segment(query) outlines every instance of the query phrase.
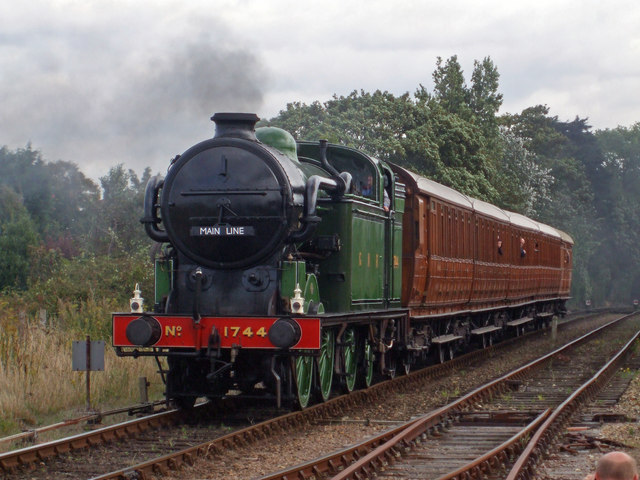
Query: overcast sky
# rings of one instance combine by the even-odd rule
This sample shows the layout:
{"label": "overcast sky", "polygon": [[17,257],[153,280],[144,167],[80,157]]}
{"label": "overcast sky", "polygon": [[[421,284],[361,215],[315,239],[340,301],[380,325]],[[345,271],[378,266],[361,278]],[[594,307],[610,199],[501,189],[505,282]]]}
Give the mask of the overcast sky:
{"label": "overcast sky", "polygon": [[386,90],[396,94],[415,91],[421,83],[430,91],[436,58],[457,55],[469,82],[474,61],[490,56],[500,72],[500,91],[504,96],[502,112],[515,113],[535,104],[546,104],[562,120],[587,117],[594,128],[629,126],[640,120],[640,2],[633,0],[610,1],[514,0],[379,1],[375,0],[148,0],[126,1],[102,0],[0,1],[0,144],[15,150],[30,143],[48,161],[64,160],[76,163],[86,174],[96,179],[120,162],[140,173],[145,166],[164,173],[170,158],[214,133],[210,116],[217,111],[255,112],[262,118],[273,117],[291,101],[325,101],[334,94],[345,95],[354,90]]}

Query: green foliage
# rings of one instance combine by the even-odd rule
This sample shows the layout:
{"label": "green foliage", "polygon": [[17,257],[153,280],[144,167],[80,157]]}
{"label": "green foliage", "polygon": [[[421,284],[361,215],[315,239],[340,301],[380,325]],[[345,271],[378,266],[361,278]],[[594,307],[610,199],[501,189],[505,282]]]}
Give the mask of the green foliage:
{"label": "green foliage", "polygon": [[485,142],[481,130],[471,122],[464,121],[460,116],[445,112],[435,106],[431,109],[434,114],[432,118],[433,131],[435,135],[435,142],[438,148],[437,155],[434,162],[436,168],[431,171],[426,170],[434,180],[449,186],[473,197],[494,202],[498,196],[497,192],[490,182],[494,168],[490,159],[490,154],[485,148]]}
{"label": "green foliage", "polygon": [[99,254],[116,255],[127,254],[151,244],[139,221],[142,215],[145,187],[151,175],[151,169],[145,169],[140,179],[133,170],[127,170],[121,164],[110,169],[107,175],[100,178],[104,198],[99,202],[94,202],[90,208],[92,220],[90,229],[85,239],[85,250]]}
{"label": "green foliage", "polygon": [[595,137],[599,155],[594,158],[594,153],[589,151],[587,169],[592,175],[597,202],[599,219],[597,232],[595,253],[590,260],[589,271],[591,275],[603,275],[610,280],[595,291],[597,299],[620,298],[626,303],[640,297],[640,214],[638,207],[640,203],[640,122],[628,128],[621,127],[596,132]]}
{"label": "green foliage", "polygon": [[472,85],[469,91],[469,105],[476,118],[479,119],[488,137],[497,133],[497,128],[498,122],[497,115],[502,103],[503,98],[502,94],[498,93],[499,83],[499,74],[497,68],[493,62],[489,57],[485,57],[482,62],[474,61],[474,68],[471,79]]}
{"label": "green foliage", "polygon": [[265,123],[282,128],[290,132],[299,140],[324,138],[333,143],[337,143],[360,149],[366,148],[373,155],[383,158],[403,154],[402,136],[411,128],[411,117],[413,104],[408,94],[398,97],[386,92],[377,91],[372,94],[354,91],[348,96],[336,96],[323,104],[316,102],[308,105],[298,102],[288,104],[286,110],[281,112],[279,116]]}
{"label": "green foliage", "polygon": [[[89,206],[98,200],[98,189],[94,182],[84,176],[74,163],[61,161],[50,163],[45,162],[40,153],[29,146],[12,152],[5,147],[0,148],[0,167],[3,173],[0,177],[0,185],[9,186],[20,196],[39,233],[45,241],[55,245],[63,239],[77,238],[87,230],[89,218]],[[72,254],[72,250],[66,253]]]}
{"label": "green foliage", "polygon": [[512,211],[520,212],[528,216],[539,217],[539,213],[545,210],[549,206],[550,190],[555,180],[550,173],[551,169],[542,167],[538,162],[535,154],[525,148],[523,139],[516,136],[510,131],[499,132],[499,140],[502,151],[502,155],[498,157],[496,172],[492,183],[500,193],[496,203],[506,209]]}
{"label": "green foliage", "polygon": [[30,288],[24,295],[24,299],[35,308],[46,308],[49,312],[57,314],[62,304],[69,304],[81,309],[93,303],[110,302],[114,310],[122,310],[128,308],[128,300],[132,295],[135,284],[139,283],[143,292],[149,299],[153,299],[153,266],[147,248],[132,252],[128,256],[82,255],[72,259],[67,259],[54,252],[42,250],[37,251],[38,255],[34,255],[33,262],[34,267],[45,264],[52,265],[47,272],[41,275],[36,268],[32,268],[33,274],[30,279]]}
{"label": "green foliage", "polygon": [[82,338],[82,336],[89,335],[95,339],[110,339],[112,331],[111,318],[110,312],[123,311],[122,304],[113,299],[107,298],[99,298],[89,297],[88,299],[77,302],[72,302],[60,300],[56,306],[54,322],[58,328]]}
{"label": "green foliage", "polygon": [[470,104],[470,93],[466,85],[462,69],[457,59],[456,54],[448,59],[443,63],[442,57],[437,57],[436,69],[433,73],[434,87],[434,94],[433,99],[446,111],[456,115],[465,120],[470,120],[472,115],[472,110]]}
{"label": "green foliage", "polygon": [[0,185],[0,290],[9,287],[25,288],[28,277],[30,250],[38,244],[39,238],[34,223],[26,209],[23,205],[20,196],[7,186]]}
{"label": "green foliage", "polygon": [[519,212],[566,231],[574,237],[574,270],[572,295],[580,305],[588,298],[599,305],[609,302],[627,302],[640,295],[640,224],[640,213],[637,208],[640,198],[640,125],[593,133],[585,118],[566,122],[549,115],[549,107],[545,105],[532,106],[516,114],[497,115],[503,99],[499,91],[499,72],[489,57],[475,62],[469,86],[456,55],[446,60],[438,57],[433,75],[434,87],[431,93],[421,84],[412,97],[408,93],[397,97],[387,92],[353,92],[345,97],[335,96],[327,102],[293,103],[268,123],[289,130],[297,139],[316,140],[320,138],[362,149],[379,158],[402,165],[471,196],[492,202],[506,209]]}
{"label": "green foliage", "polygon": [[[589,297],[597,305],[609,302],[626,302],[640,296],[640,164],[640,122],[631,127],[592,132],[586,118],[563,122],[550,115],[548,105],[534,105],[516,114],[497,115],[502,104],[497,67],[489,57],[475,62],[468,85],[456,55],[446,59],[438,58],[433,74],[433,91],[419,85],[415,92],[397,96],[385,91],[358,91],[309,104],[292,102],[273,119],[261,123],[282,127],[301,140],[326,140],[364,150],[380,159],[402,165],[469,195],[527,215],[567,231],[575,239],[573,295],[579,304]],[[97,186],[71,162],[45,162],[40,153],[29,146],[13,151],[0,147],[0,289],[30,289],[22,295],[27,304],[42,306],[54,312],[62,311],[71,319],[78,312],[77,328],[86,328],[79,316],[91,317],[96,305],[125,305],[135,282],[145,285],[151,298],[151,266],[147,253],[152,244],[140,224],[145,186],[152,173],[148,168],[140,176],[120,164],[110,169]]]}
{"label": "green foliage", "polygon": [[457,59],[453,57],[444,64],[440,58],[434,77],[436,81],[435,93],[430,95],[422,85],[412,97],[407,93],[397,97],[388,92],[376,91],[372,93],[354,91],[349,96],[336,96],[324,103],[315,102],[309,105],[298,102],[289,104],[277,117],[263,123],[289,130],[298,140],[316,140],[323,138],[333,142],[364,150],[381,159],[406,166],[470,195],[494,202],[498,195],[490,180],[494,175],[495,165],[492,159],[494,152],[486,146],[496,144],[486,138],[481,117],[475,117],[473,107],[483,116],[500,107],[501,96],[496,93],[498,75],[490,60],[476,64],[475,77],[479,83],[473,85],[472,90],[467,89]]}

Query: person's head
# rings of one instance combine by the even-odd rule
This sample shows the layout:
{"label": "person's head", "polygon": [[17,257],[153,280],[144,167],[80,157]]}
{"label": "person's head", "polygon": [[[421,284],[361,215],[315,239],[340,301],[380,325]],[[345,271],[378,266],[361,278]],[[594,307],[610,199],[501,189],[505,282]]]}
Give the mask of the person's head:
{"label": "person's head", "polygon": [[371,175],[368,175],[367,180],[367,184],[365,184],[369,187],[371,187],[373,184],[373,179]]}
{"label": "person's head", "polygon": [[520,237],[520,245],[523,246],[525,245],[525,239],[522,237]]}
{"label": "person's head", "polygon": [[603,455],[598,462],[595,474],[595,480],[638,480],[637,466],[635,460],[627,454],[619,451],[615,451]]}

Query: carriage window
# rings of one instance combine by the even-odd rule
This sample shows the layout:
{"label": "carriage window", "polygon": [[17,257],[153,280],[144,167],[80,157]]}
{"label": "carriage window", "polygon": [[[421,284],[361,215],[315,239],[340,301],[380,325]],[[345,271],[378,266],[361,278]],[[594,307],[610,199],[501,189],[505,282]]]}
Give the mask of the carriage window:
{"label": "carriage window", "polygon": [[525,243],[525,239],[522,237],[521,236],[519,240],[520,250],[520,257],[523,257],[523,259],[526,255]]}

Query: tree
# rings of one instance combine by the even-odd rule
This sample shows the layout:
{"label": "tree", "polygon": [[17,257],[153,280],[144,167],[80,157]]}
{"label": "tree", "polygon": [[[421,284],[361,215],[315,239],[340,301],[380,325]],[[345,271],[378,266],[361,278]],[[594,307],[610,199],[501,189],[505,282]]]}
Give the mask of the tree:
{"label": "tree", "polygon": [[0,185],[8,186],[21,197],[21,202],[29,212],[38,229],[42,232],[50,215],[49,194],[49,186],[45,164],[40,152],[32,149],[31,145],[27,145],[24,149],[18,149],[13,152],[5,147],[0,148],[0,164],[3,173],[0,177]]}
{"label": "tree", "polygon": [[489,57],[485,57],[482,62],[474,61],[474,67],[471,79],[471,87],[469,91],[469,104],[476,122],[480,127],[486,139],[490,142],[499,141],[498,122],[497,114],[502,104],[503,97],[502,94],[498,93],[499,81],[499,74],[497,68]]}
{"label": "tree", "polygon": [[109,170],[108,174],[100,178],[103,194],[101,200],[94,205],[92,215],[93,221],[88,240],[97,253],[112,254],[129,254],[139,248],[149,245],[150,243],[139,221],[142,215],[145,187],[151,175],[151,170],[147,166],[140,179],[133,170],[127,170],[120,164]]}
{"label": "tree", "polygon": [[0,166],[4,174],[0,177],[0,185],[10,186],[21,198],[39,233],[45,240],[50,248],[59,248],[69,257],[75,250],[75,244],[87,231],[89,223],[88,213],[91,205],[98,200],[98,186],[84,175],[74,163],[61,161],[50,163],[44,161],[41,154],[28,145],[23,149],[12,151],[3,146],[0,150]]}
{"label": "tree", "polygon": [[[271,120],[262,123],[283,128],[291,132],[297,139],[316,140],[322,137],[332,142],[361,149],[378,158],[408,167],[470,195],[494,202],[497,194],[489,179],[494,175],[494,165],[481,128],[467,119],[473,116],[467,102],[469,97],[456,58],[452,57],[444,66],[441,59],[434,76],[439,81],[436,94],[429,94],[422,85],[412,97],[407,93],[397,97],[390,93],[378,91],[371,93],[354,91],[348,96],[336,96],[322,104],[318,102],[308,105],[301,103],[288,104],[287,109]],[[459,100],[466,103],[455,103]]]}
{"label": "tree", "polygon": [[456,54],[448,59],[443,63],[442,57],[437,57],[436,68],[432,75],[434,82],[434,94],[432,98],[447,112],[458,115],[465,120],[471,120],[472,115],[472,111],[470,107],[470,93],[466,85],[462,69],[459,63]]}
{"label": "tree", "polygon": [[493,164],[484,146],[484,138],[480,129],[472,123],[464,120],[460,116],[445,111],[437,106],[433,106],[431,120],[436,144],[438,148],[437,157],[433,159],[437,168],[430,173],[431,178],[473,197],[492,202],[496,201],[498,194],[489,179],[493,177]]}
{"label": "tree", "polygon": [[10,188],[4,185],[0,185],[0,290],[10,287],[26,288],[29,271],[30,250],[38,245],[39,241],[35,226],[19,195]]}
{"label": "tree", "polygon": [[599,131],[594,135],[600,156],[593,158],[593,151],[587,157],[589,170],[598,177],[596,184],[596,192],[601,226],[597,251],[592,260],[591,267],[594,273],[605,273],[610,279],[609,283],[603,287],[603,297],[610,299],[619,299],[625,303],[640,297],[640,228],[640,212],[637,207],[640,203],[640,122],[628,128],[621,127]]}
{"label": "tree", "polygon": [[551,174],[551,168],[541,166],[535,154],[529,151],[524,145],[523,139],[508,131],[500,132],[500,137],[502,153],[498,158],[498,170],[494,179],[493,184],[500,193],[497,204],[509,210],[519,212],[528,216],[539,217],[542,212],[549,207],[551,199],[551,188],[555,180]]}

